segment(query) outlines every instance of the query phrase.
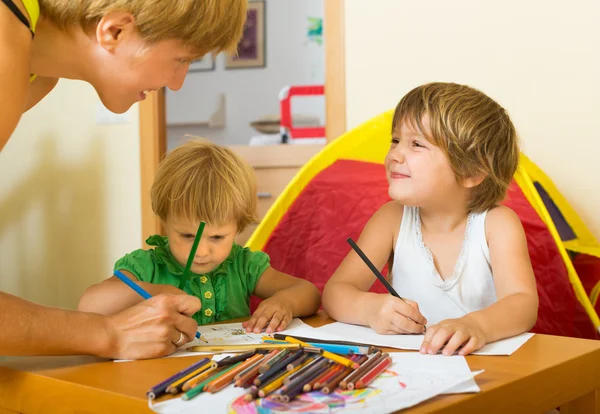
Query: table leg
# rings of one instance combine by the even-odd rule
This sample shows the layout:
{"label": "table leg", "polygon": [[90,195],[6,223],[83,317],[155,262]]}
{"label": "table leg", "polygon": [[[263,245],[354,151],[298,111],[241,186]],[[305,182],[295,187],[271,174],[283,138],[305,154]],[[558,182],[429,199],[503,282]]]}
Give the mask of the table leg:
{"label": "table leg", "polygon": [[595,390],[572,401],[562,406],[561,405],[560,414],[600,414],[600,390]]}

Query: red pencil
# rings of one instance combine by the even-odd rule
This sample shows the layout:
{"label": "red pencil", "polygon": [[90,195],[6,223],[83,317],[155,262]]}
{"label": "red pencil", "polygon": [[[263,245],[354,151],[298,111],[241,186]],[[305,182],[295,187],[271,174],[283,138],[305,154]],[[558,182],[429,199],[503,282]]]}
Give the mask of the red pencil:
{"label": "red pencil", "polygon": [[366,388],[369,383],[370,383],[379,375],[392,364],[392,359],[388,356],[380,362],[370,371],[361,378],[355,383],[355,388],[358,389]]}

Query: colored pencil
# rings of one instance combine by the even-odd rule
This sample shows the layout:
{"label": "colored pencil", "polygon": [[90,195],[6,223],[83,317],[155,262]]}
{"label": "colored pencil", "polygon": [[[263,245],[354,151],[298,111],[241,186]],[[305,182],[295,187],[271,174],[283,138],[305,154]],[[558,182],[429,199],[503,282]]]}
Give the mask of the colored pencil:
{"label": "colored pencil", "polygon": [[312,386],[312,390],[317,390],[323,387],[324,383],[325,384],[334,377],[340,372],[344,370],[345,367],[339,364],[335,364],[331,369],[324,373],[321,377],[316,380]]}
{"label": "colored pencil", "polygon": [[320,361],[324,360],[325,358],[321,356],[318,356],[318,357],[308,360],[308,364],[305,365],[302,369],[291,376],[284,381],[285,385],[287,385],[291,382],[295,380],[298,376],[302,375],[310,369],[314,367]]}
{"label": "colored pencil", "polygon": [[391,357],[387,356],[375,367],[355,383],[355,388],[358,389],[366,388],[372,381],[389,367],[392,363]]}
{"label": "colored pencil", "polygon": [[217,367],[211,368],[188,380],[184,383],[181,389],[184,393],[191,389],[195,387],[203,381],[209,377],[213,375],[224,368],[216,366]]}
{"label": "colored pencil", "polygon": [[202,382],[195,387],[189,390],[181,397],[183,400],[187,400],[191,399],[195,397],[206,390],[206,386],[221,376],[234,369],[242,362],[238,362],[238,363],[229,367],[220,370],[212,376]]}
{"label": "colored pencil", "polygon": [[179,288],[181,290],[183,290],[188,279],[189,279],[189,275],[191,268],[192,263],[196,253],[199,242],[205,226],[205,222],[201,221],[198,228],[190,253],[188,257],[187,263],[180,281]]}
{"label": "colored pencil", "polygon": [[356,387],[356,382],[362,377],[369,372],[378,365],[379,365],[381,361],[390,356],[386,353],[382,353],[376,358],[372,361],[370,365],[363,370],[359,372],[354,376],[351,379],[347,380],[346,386],[348,390],[354,390]]}
{"label": "colored pencil", "polygon": [[368,360],[367,360],[361,364],[359,369],[356,370],[350,374],[345,378],[341,380],[340,384],[340,388],[346,389],[348,382],[355,379],[359,375],[371,367],[376,360],[381,354],[381,352],[377,352],[377,353],[370,355]]}
{"label": "colored pencil", "polygon": [[301,350],[296,351],[296,352],[289,354],[277,362],[273,365],[266,371],[262,373],[254,380],[254,384],[258,386],[264,385],[266,382],[270,382],[271,379],[277,376],[279,372],[285,370],[288,363],[298,359],[302,352]]}
{"label": "colored pencil", "polygon": [[286,349],[287,350],[283,350],[276,355],[271,359],[263,364],[261,366],[259,369],[259,373],[262,374],[268,371],[269,370],[276,364],[288,355],[290,351]]}
{"label": "colored pencil", "polygon": [[[122,281],[133,290],[141,296],[146,300],[152,298],[150,294],[140,286],[128,277],[119,270],[114,270],[114,275]],[[202,340],[207,343],[207,341],[202,339],[200,333],[196,331],[195,337]]]}
{"label": "colored pencil", "polygon": [[233,381],[235,376],[246,368],[263,355],[257,354],[240,363],[236,365],[236,368],[229,371],[225,374],[216,379],[212,382],[206,386],[208,392],[213,393],[218,392]]}
{"label": "colored pencil", "polygon": [[288,388],[285,391],[282,386],[282,401],[286,403],[297,396],[298,394],[302,393],[305,385],[318,376],[329,367],[325,363],[320,366],[316,368],[313,372],[308,372],[305,376],[300,378]]}
{"label": "colored pencil", "polygon": [[201,345],[191,346],[185,350],[191,352],[229,352],[245,350],[261,350],[284,349],[290,349],[299,348],[300,346],[296,344],[291,344],[252,344],[230,345]]}
{"label": "colored pencil", "polygon": [[[322,356],[338,363],[355,369],[359,368],[359,365],[353,361],[335,354],[328,351],[323,351]],[[287,335],[285,339],[287,342],[299,344],[303,346],[309,346],[308,344],[295,338],[288,336]]]}
{"label": "colored pencil", "polygon": [[238,380],[242,378],[250,372],[255,368],[258,370],[258,368],[263,362],[267,355],[255,354],[261,356],[257,359],[251,364],[237,374],[234,378],[234,380]]}
{"label": "colored pencil", "polygon": [[252,351],[231,357],[226,358],[221,360],[218,362],[218,366],[225,366],[234,364],[241,361],[245,361],[249,358],[253,357],[256,353],[255,351]]}
{"label": "colored pencil", "polygon": [[327,376],[331,371],[333,369],[337,366],[342,366],[332,361],[329,361],[319,370],[320,374],[314,377],[303,386],[303,392],[309,392],[313,389],[316,382],[325,376]]}
{"label": "colored pencil", "polygon": [[322,393],[327,394],[333,392],[338,385],[353,369],[344,366],[344,369],[333,377],[327,383],[323,384],[320,390]]}
{"label": "colored pencil", "polygon": [[308,362],[308,361],[311,356],[310,354],[306,353],[299,358],[289,363],[286,368],[289,371],[293,370],[296,367],[303,364],[304,362]]}
{"label": "colored pencil", "polygon": [[216,368],[218,364],[214,361],[210,361],[202,366],[181,378],[169,385],[166,390],[166,393],[172,394],[176,394],[181,392],[183,384],[192,378],[197,376],[203,372],[212,368]]}
{"label": "colored pencil", "polygon": [[284,383],[285,378],[289,377],[302,368],[302,365],[298,365],[290,371],[284,371],[284,374],[280,376],[276,379],[265,386],[259,389],[258,394],[259,397],[263,398],[270,394],[274,391],[280,388]]}
{"label": "colored pencil", "polygon": [[313,364],[305,370],[299,371],[298,375],[292,379],[293,378],[287,377],[291,380],[286,384],[284,384],[281,389],[283,393],[284,392],[293,389],[299,385],[303,385],[307,383],[310,378],[316,373],[322,372],[322,368],[328,366],[328,360],[325,358],[321,358],[317,363]]}
{"label": "colored pencil", "polygon": [[205,364],[211,359],[207,358],[203,358],[203,359],[180,371],[156,385],[150,388],[148,392],[147,391],[147,396],[151,399],[157,398],[159,396],[165,393],[168,386],[179,379],[195,370]]}

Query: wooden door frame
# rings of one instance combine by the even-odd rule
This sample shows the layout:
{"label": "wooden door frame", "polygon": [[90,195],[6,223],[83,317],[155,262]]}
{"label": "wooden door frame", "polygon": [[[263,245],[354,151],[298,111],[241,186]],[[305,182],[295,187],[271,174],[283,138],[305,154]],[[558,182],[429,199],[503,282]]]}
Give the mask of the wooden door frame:
{"label": "wooden door frame", "polygon": [[[325,93],[326,135],[327,141],[331,142],[346,131],[346,88],[345,65],[345,15],[344,10],[345,0],[324,0],[325,73]],[[167,151],[166,131],[165,92],[164,88],[159,91],[148,95],[146,99],[139,104],[141,188],[142,244],[146,247],[145,240],[149,235],[161,233],[161,224],[152,211],[150,196],[150,189],[160,161]]]}

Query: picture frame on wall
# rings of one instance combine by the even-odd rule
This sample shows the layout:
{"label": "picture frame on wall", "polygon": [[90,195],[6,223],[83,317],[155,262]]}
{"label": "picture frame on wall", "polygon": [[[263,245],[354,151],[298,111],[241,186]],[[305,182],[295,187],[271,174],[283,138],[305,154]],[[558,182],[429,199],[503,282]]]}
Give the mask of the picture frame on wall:
{"label": "picture frame on wall", "polygon": [[192,72],[211,71],[215,69],[215,60],[211,54],[209,54],[193,61],[188,68],[188,72]]}
{"label": "picture frame on wall", "polygon": [[237,55],[230,54],[226,54],[226,58],[225,69],[255,68],[262,68],[266,66],[265,46],[266,42],[265,17],[265,0],[259,1],[251,1],[248,3],[247,18],[242,38],[238,44],[237,49]]}

